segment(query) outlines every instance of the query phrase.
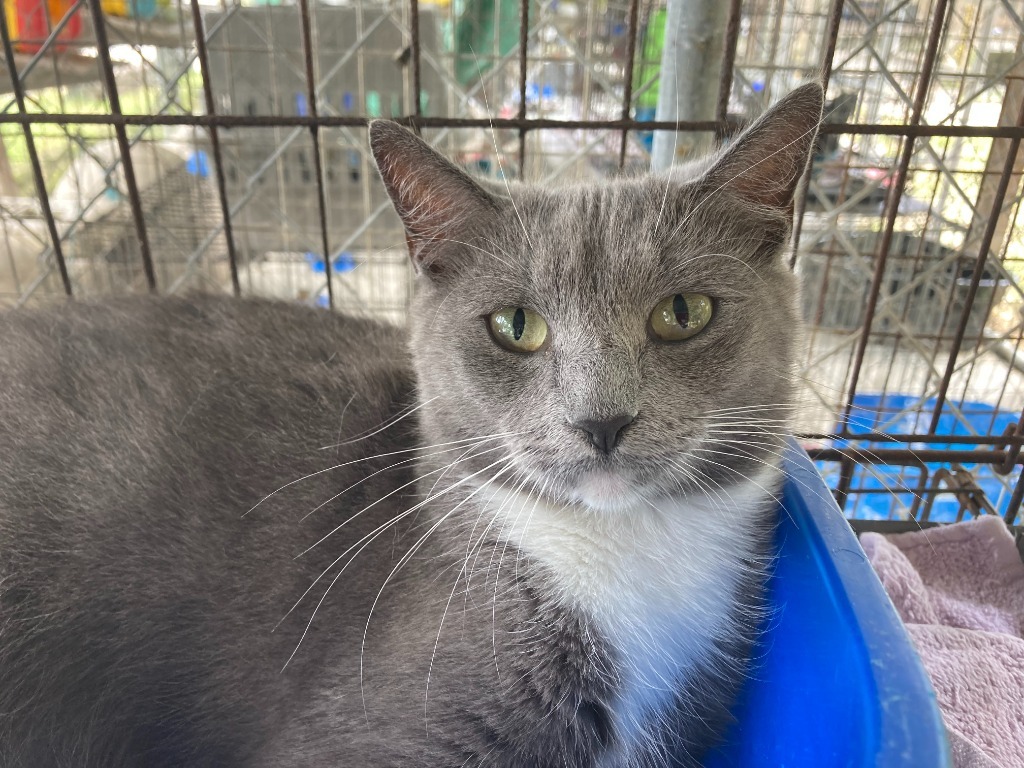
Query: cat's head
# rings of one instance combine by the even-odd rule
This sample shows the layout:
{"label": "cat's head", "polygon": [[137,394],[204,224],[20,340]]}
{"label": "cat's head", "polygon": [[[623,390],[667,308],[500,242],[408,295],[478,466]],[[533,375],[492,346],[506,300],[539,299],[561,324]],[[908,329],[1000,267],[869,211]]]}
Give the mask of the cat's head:
{"label": "cat's head", "polygon": [[559,188],[522,185],[486,189],[401,126],[379,120],[370,126],[371,146],[385,185],[404,224],[418,284],[408,319],[421,396],[421,414],[428,443],[445,444],[444,461],[461,460],[451,472],[525,487],[557,500],[575,500],[595,509],[614,510],[666,495],[712,492],[775,463],[792,402],[797,286],[785,259],[792,220],[794,193],[814,140],[822,109],[822,88],[813,84],[794,91],[769,110],[699,173],[680,173]]}

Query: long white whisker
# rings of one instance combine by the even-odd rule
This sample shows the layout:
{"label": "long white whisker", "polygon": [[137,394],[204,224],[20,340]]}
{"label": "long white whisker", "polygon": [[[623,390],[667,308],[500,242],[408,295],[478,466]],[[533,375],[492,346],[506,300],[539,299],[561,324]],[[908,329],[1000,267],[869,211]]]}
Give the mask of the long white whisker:
{"label": "long white whisker", "polygon": [[[371,503],[338,525],[313,544],[298,554],[296,559],[305,555],[321,544],[353,520],[373,507],[404,489],[419,482],[422,478],[437,472],[445,472],[452,466],[449,464],[444,467],[433,470],[420,477],[406,482]],[[475,454],[471,458],[498,450],[503,450],[504,446],[498,445]],[[437,498],[432,495],[427,498]],[[468,459],[457,459],[459,461]]]}
{"label": "long white whisker", "polygon": [[309,631],[317,613],[333,586],[351,563],[355,561],[359,554],[386,530],[415,512],[435,499],[449,492],[480,473],[488,470],[505,459],[500,460],[469,476],[458,481],[451,486],[436,494],[426,498],[395,516],[366,535],[347,549],[316,577],[312,583],[293,605],[281,620],[282,621],[289,616],[322,578],[352,551],[356,550],[330,583],[315,607],[295,647],[282,669],[286,668],[295,655]]}
{"label": "long white whisker", "polygon": [[[300,523],[316,512],[337,499],[354,488],[377,475],[403,465],[462,449],[465,446],[459,445],[430,453],[401,460],[362,477],[315,507],[300,519]],[[496,437],[495,436],[481,438],[471,444],[470,449],[463,453],[463,457],[474,447]]]}
{"label": "long white whisker", "polygon": [[[497,144],[490,108],[486,92],[486,88],[481,87],[481,90],[484,102],[497,164],[511,204],[528,243],[532,251],[536,251],[524,221],[513,198],[510,185],[508,179],[501,161],[501,154]],[[477,64],[477,70],[481,71],[478,59],[474,49],[470,46],[471,51]]]}
{"label": "long white whisker", "polygon": [[422,408],[428,405],[440,396],[435,396],[417,404],[412,407],[407,409],[406,412],[387,422],[379,428],[366,434],[349,439],[336,445],[328,446],[324,446],[321,450],[340,447],[341,446],[353,444],[370,438],[388,429],[411,415]]}

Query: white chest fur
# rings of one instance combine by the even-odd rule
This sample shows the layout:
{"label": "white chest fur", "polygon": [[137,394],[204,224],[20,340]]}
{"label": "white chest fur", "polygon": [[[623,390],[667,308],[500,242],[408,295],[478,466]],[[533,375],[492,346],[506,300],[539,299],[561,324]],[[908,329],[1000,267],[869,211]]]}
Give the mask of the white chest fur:
{"label": "white chest fur", "polygon": [[643,741],[648,725],[669,702],[690,668],[714,654],[715,641],[730,631],[728,618],[735,609],[735,589],[744,569],[743,560],[754,553],[754,525],[776,486],[777,471],[770,469],[714,495],[665,500],[655,505],[617,513],[599,512],[578,506],[558,507],[532,496],[497,493],[490,502],[500,514],[501,537],[548,568],[560,598],[583,611],[595,624],[615,651],[623,683],[621,695],[611,704],[617,730],[628,751]]}

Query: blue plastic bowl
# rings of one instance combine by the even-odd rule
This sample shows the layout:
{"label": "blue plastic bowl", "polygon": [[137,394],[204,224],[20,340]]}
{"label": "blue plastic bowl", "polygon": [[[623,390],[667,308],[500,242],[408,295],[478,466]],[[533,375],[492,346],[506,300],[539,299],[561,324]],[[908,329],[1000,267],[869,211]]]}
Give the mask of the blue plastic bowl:
{"label": "blue plastic bowl", "polygon": [[777,533],[778,562],[768,587],[773,614],[755,652],[758,663],[735,708],[736,720],[723,747],[710,757],[707,768],[949,768],[951,760],[941,716],[928,679],[906,631],[861,548],[822,479],[803,450],[792,441],[785,457],[786,480]]}

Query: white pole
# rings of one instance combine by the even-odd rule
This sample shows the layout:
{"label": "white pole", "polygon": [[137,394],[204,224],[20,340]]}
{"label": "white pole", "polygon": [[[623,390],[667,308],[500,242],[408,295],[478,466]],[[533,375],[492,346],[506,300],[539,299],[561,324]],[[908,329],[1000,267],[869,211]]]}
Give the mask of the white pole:
{"label": "white pole", "polygon": [[[660,121],[714,120],[729,4],[726,0],[668,0],[666,19],[665,43],[663,48],[656,119]],[[651,164],[652,171],[666,170],[678,160],[684,160],[707,149],[711,142],[712,134],[687,132],[655,131]]]}

